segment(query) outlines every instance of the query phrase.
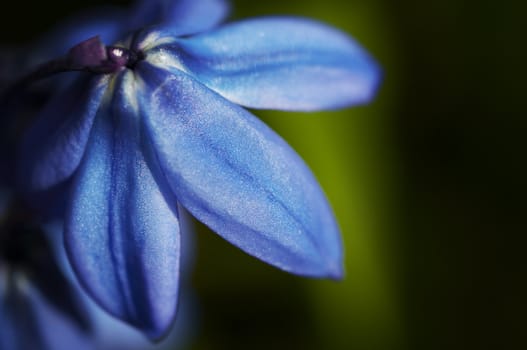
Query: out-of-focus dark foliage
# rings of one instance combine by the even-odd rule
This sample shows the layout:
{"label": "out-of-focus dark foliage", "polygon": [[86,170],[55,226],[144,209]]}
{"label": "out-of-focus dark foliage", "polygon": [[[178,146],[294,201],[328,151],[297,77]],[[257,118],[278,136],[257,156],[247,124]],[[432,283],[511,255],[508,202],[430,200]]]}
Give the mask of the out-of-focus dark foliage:
{"label": "out-of-focus dark foliage", "polygon": [[[249,1],[233,1],[235,18],[269,14],[303,15],[323,20],[353,35],[380,61],[386,77],[376,102],[370,106],[336,112],[308,115],[255,112],[288,140],[309,163],[325,189],[340,221],[346,246],[347,278],[340,283],[302,279],[287,275],[250,258],[203,229],[198,233],[197,264],[193,282],[200,304],[201,329],[193,347],[197,349],[453,349],[516,348],[527,343],[525,317],[527,313],[526,262],[520,238],[527,232],[527,169],[525,162],[527,123],[524,110],[525,78],[524,21],[525,7],[515,1],[496,2],[440,0],[428,2],[407,0]],[[30,42],[65,16],[105,1],[47,1],[12,2],[0,18],[0,39],[3,47],[16,47]],[[129,1],[110,1],[125,6]]]}

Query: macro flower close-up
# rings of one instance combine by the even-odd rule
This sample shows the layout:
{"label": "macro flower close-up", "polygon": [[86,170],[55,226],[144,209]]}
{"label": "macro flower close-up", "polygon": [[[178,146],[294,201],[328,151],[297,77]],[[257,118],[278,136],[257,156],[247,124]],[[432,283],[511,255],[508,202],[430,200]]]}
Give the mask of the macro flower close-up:
{"label": "macro flower close-up", "polygon": [[[369,103],[375,96],[381,80],[381,69],[374,59],[351,36],[319,21],[295,16],[265,16],[222,24],[230,5],[220,0],[172,1],[137,2],[131,11],[111,10],[102,17],[70,21],[42,40],[33,56],[46,59],[28,70],[5,90],[2,105],[4,130],[15,130],[19,141],[6,132],[5,143],[15,151],[2,156],[8,180],[3,184],[31,209],[32,220],[39,223],[51,207],[63,224],[63,239],[70,267],[84,292],[103,310],[143,333],[150,341],[161,341],[169,332],[177,314],[181,280],[181,254],[191,248],[183,244],[181,217],[187,212],[215,233],[243,251],[279,269],[299,276],[339,280],[344,277],[344,251],[339,226],[327,197],[307,164],[279,135],[247,109],[266,109],[309,112],[340,109]],[[35,107],[26,102],[36,96],[27,91],[47,78],[53,79]],[[56,40],[63,32],[68,34],[64,40]]]}
{"label": "macro flower close-up", "polygon": [[515,242],[526,230],[526,123],[524,116],[524,7],[523,2],[344,0],[28,0],[5,2],[0,15],[0,350],[326,350],[527,349],[523,242]]}
{"label": "macro flower close-up", "polygon": [[178,203],[217,233],[249,254],[289,272],[307,276],[342,278],[342,251],[338,227],[325,196],[308,168],[297,154],[275,133],[238,104],[254,108],[274,108],[290,110],[314,110],[341,107],[368,102],[373,96],[379,80],[379,69],[369,56],[351,39],[335,30],[310,20],[277,17],[256,19],[226,25],[202,34],[181,37],[179,28],[167,27],[139,30],[122,42],[106,47],[95,38],[79,44],[69,53],[93,71],[104,70],[88,82],[84,78],[66,93],[51,101],[25,138],[21,170],[18,176],[27,189],[45,190],[73,177],[65,220],[65,240],[71,263],[81,283],[97,302],[110,313],[136,326],[154,339],[164,334],[172,321],[177,304],[179,252]]}

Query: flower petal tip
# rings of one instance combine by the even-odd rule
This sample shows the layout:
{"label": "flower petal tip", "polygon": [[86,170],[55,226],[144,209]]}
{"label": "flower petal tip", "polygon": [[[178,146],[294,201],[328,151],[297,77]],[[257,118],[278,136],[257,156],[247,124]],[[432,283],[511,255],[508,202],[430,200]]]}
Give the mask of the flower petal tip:
{"label": "flower petal tip", "polygon": [[341,256],[321,255],[311,268],[311,270],[307,270],[307,272],[301,273],[299,275],[304,275],[319,279],[327,279],[335,281],[339,281],[343,279],[345,274],[343,263]]}
{"label": "flower petal tip", "polygon": [[378,94],[384,79],[384,72],[381,66],[374,60],[370,58],[370,70],[371,78],[369,88],[365,88],[365,95],[364,104],[372,103]]}
{"label": "flower petal tip", "polygon": [[166,319],[160,319],[155,322],[138,328],[152,343],[159,343],[163,341],[167,337],[171,330],[173,324],[175,320],[175,313],[170,318]]}
{"label": "flower petal tip", "polygon": [[327,278],[334,281],[340,281],[344,279],[345,274],[344,269],[341,263],[336,263],[338,264],[333,264],[329,266],[328,267],[327,274]]}

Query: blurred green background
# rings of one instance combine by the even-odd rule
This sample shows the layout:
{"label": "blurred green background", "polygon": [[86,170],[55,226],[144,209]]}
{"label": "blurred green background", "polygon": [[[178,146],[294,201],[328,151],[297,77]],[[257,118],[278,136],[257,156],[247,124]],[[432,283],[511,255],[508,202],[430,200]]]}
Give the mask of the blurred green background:
{"label": "blurred green background", "polygon": [[[526,201],[527,195],[525,158],[527,126],[525,115],[525,7],[518,2],[458,1],[452,0],[424,2],[408,0],[242,1],[233,1],[233,19],[272,14],[307,16],[332,24],[356,38],[382,65],[385,79],[374,104],[340,111],[309,114],[255,111],[298,151],[315,173],[331,201],[342,230],[346,254],[346,278],[340,282],[303,279],[276,270],[244,254],[198,225],[195,266],[191,279],[197,301],[197,335],[191,349],[507,349],[527,346],[526,257],[521,239],[526,233]],[[26,43],[68,14],[105,1],[48,1],[16,1],[3,6],[0,36],[4,45]],[[124,6],[130,1],[106,1]]]}

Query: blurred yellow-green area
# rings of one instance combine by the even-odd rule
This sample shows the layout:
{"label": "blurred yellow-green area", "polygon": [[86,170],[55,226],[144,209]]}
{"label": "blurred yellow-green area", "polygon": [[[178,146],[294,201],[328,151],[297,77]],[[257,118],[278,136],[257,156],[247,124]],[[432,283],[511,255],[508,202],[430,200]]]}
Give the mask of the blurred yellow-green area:
{"label": "blurred yellow-green area", "polygon": [[[302,113],[253,111],[287,140],[312,168],[331,202],[340,225],[345,248],[346,275],[343,281],[310,280],[287,274],[249,257],[198,224],[196,242],[195,268],[191,275],[191,292],[196,301],[196,331],[190,349],[327,349],[342,350],[405,349],[514,349],[527,345],[526,252],[519,239],[527,233],[527,195],[525,158],[527,131],[525,112],[525,10],[519,2],[376,0],[336,0],[252,1],[234,0],[232,19],[278,14],[310,17],[329,23],[354,37],[377,59],[384,71],[384,81],[375,102],[370,105],[322,113]],[[6,43],[25,42],[69,13],[104,1],[41,1],[28,10],[24,2],[14,3],[10,13],[3,4],[1,40]],[[111,1],[125,6],[127,1]]]}

